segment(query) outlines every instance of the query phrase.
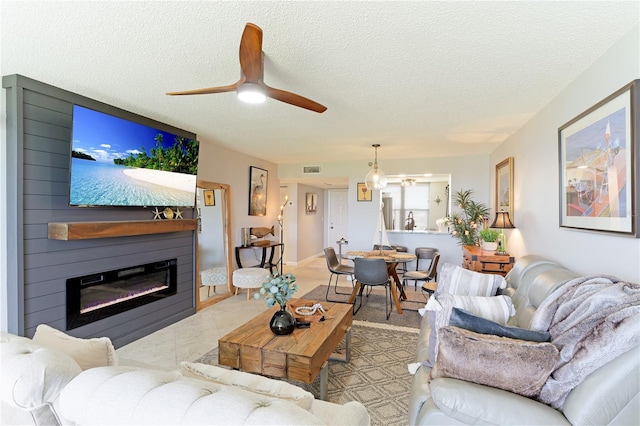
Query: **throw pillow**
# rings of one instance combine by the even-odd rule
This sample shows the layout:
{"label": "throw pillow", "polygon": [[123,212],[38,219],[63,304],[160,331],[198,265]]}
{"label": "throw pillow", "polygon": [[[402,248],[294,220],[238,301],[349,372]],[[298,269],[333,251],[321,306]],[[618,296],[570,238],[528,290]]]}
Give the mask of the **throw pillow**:
{"label": "throw pillow", "polygon": [[452,326],[448,326],[439,330],[439,352],[437,360],[431,371],[431,378],[448,377],[498,388],[528,397],[536,397],[540,392],[547,379],[553,370],[559,357],[558,349],[550,342],[534,342],[480,334]]}
{"label": "throw pillow", "polygon": [[255,393],[290,401],[307,410],[310,410],[314,399],[313,394],[286,382],[235,370],[231,370],[211,365],[198,363],[182,362],[181,364],[183,376],[188,377],[202,379],[222,385],[231,386],[249,391]]}
{"label": "throw pillow", "polygon": [[431,366],[435,363],[438,351],[438,337],[439,329],[448,325],[451,314],[453,308],[461,308],[481,317],[502,324],[506,324],[511,316],[515,314],[515,310],[510,297],[504,295],[491,297],[467,296],[463,296],[451,294],[443,294],[430,297],[426,307],[427,310],[435,311],[435,315],[430,315],[429,317],[431,328],[427,365]]}
{"label": "throw pillow", "polygon": [[456,265],[445,263],[441,268],[438,277],[438,284],[435,293],[436,295],[446,293],[470,296],[483,296],[488,297],[496,295],[498,289],[502,289],[506,288],[506,281],[501,275],[493,274],[485,274],[465,269]]}
{"label": "throw pillow", "polygon": [[106,337],[84,339],[71,336],[63,332],[44,324],[37,326],[33,341],[43,346],[66,353],[74,359],[83,370],[96,367],[107,366],[113,366],[118,364],[115,350],[110,339]]}
{"label": "throw pillow", "polygon": [[522,328],[506,326],[475,315],[470,312],[453,307],[449,321],[449,325],[454,326],[478,333],[483,334],[487,334],[516,339],[538,342],[547,342],[551,340],[551,335],[547,332],[541,332]]}
{"label": "throw pillow", "polygon": [[50,424],[46,407],[53,403],[67,384],[83,371],[74,359],[67,354],[39,344],[27,338],[15,336],[8,333],[1,333],[3,338],[0,347],[0,358],[2,362],[2,380],[0,380],[0,398],[7,403],[30,411],[37,424]]}

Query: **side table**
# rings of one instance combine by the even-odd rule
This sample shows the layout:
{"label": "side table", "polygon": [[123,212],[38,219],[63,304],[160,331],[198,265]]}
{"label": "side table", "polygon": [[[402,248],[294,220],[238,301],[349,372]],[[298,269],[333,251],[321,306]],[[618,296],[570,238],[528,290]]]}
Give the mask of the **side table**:
{"label": "side table", "polygon": [[[283,253],[284,243],[270,242],[269,244],[261,245],[239,246],[235,247],[235,252],[236,262],[239,268],[246,268],[250,267],[267,268],[271,274],[275,268],[278,272],[278,262],[273,262],[275,246],[280,248],[280,257]],[[240,251],[246,249],[262,249],[261,259],[259,264],[253,265],[242,265]],[[269,251],[268,260],[267,257],[267,251]]]}
{"label": "side table", "polygon": [[493,251],[486,251],[476,246],[462,246],[463,254],[462,267],[466,269],[478,272],[498,274],[504,276],[511,270],[515,261],[514,257],[508,255],[498,255]]}

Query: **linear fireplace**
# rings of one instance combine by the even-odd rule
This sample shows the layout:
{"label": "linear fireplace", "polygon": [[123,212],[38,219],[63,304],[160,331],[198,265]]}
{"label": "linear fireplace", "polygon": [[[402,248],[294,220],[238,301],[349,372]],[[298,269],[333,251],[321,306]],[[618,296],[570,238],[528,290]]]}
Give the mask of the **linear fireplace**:
{"label": "linear fireplace", "polygon": [[177,290],[177,259],[171,259],[163,261],[151,263],[79,277],[67,279],[66,284],[66,290],[67,330],[79,327],[175,294]]}

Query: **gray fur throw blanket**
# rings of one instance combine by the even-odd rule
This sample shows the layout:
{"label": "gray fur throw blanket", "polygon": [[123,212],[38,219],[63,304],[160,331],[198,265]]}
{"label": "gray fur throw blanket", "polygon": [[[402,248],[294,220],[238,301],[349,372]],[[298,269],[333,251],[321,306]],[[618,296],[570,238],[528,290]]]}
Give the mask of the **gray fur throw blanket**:
{"label": "gray fur throw blanket", "polygon": [[570,281],[548,296],[538,308],[532,319],[531,329],[539,331],[548,330],[552,337],[551,342],[560,350],[560,356],[555,368],[542,389],[539,400],[556,408],[561,408],[569,392],[579,384],[592,372],[622,354],[640,344],[640,285],[624,282],[613,276],[593,276],[578,278]]}

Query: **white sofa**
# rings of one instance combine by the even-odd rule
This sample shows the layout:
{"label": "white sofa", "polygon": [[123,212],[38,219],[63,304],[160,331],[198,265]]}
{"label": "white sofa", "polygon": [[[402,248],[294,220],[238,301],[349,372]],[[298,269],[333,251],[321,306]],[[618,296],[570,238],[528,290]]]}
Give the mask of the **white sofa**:
{"label": "white sofa", "polygon": [[142,367],[118,365],[113,348],[107,339],[77,339],[55,331],[52,338],[51,329],[40,330],[41,325],[33,339],[0,332],[1,363],[0,394],[2,401],[2,413],[1,424],[71,425],[94,424],[154,424],[226,424],[367,425],[371,422],[367,411],[361,403],[354,401],[341,405],[315,399],[312,394],[288,383],[259,376],[202,364],[183,363],[181,371],[165,371]]}

